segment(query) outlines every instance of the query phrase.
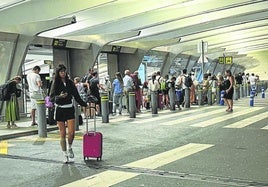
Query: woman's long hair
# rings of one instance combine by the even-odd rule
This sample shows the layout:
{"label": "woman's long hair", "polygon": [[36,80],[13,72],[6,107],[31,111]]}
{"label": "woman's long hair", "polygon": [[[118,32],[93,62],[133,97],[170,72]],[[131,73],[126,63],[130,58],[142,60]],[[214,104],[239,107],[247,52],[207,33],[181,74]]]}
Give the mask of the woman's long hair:
{"label": "woman's long hair", "polygon": [[123,80],[122,76],[120,72],[116,72],[116,74],[115,74],[117,79],[118,79],[121,84],[123,84]]}
{"label": "woman's long hair", "polygon": [[[66,71],[66,67],[62,64],[58,64],[60,65],[57,67],[54,80],[52,84],[52,92],[54,92],[56,87],[62,82],[61,78],[59,74],[60,71]],[[67,81],[69,78],[68,73],[67,75],[67,71],[66,73],[65,80]]]}
{"label": "woman's long hair", "polygon": [[154,81],[156,80],[156,74],[153,74],[152,77],[152,82],[154,85]]}

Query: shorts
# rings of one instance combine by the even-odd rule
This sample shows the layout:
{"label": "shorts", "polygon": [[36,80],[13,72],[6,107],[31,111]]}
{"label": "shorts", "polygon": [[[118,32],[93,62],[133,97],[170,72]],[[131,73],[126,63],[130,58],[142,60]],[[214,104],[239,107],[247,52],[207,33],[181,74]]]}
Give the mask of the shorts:
{"label": "shorts", "polygon": [[58,121],[64,122],[71,119],[75,119],[75,111],[74,107],[66,108],[56,107],[56,111],[55,120]]}
{"label": "shorts", "polygon": [[31,109],[37,109],[37,103],[35,99],[30,99],[31,103]]}

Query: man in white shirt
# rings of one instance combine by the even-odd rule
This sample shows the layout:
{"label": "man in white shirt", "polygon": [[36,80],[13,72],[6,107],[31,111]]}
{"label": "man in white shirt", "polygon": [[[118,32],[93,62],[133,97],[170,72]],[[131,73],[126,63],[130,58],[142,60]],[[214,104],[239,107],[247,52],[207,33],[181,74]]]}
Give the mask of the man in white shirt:
{"label": "man in white shirt", "polygon": [[132,91],[133,91],[133,87],[134,85],[132,77],[130,76],[131,74],[130,70],[125,70],[125,75],[123,79],[124,89],[124,93],[126,100],[126,106],[128,113],[129,111],[129,92]]}
{"label": "man in white shirt", "polygon": [[31,114],[32,122],[31,126],[33,126],[37,125],[35,117],[36,109],[37,107],[36,100],[31,98],[31,95],[35,92],[39,92],[42,85],[42,83],[41,78],[39,74],[41,70],[42,69],[38,66],[35,66],[32,71],[32,72],[27,75],[27,80],[29,88],[31,104]]}
{"label": "man in white shirt", "polygon": [[251,85],[251,90],[256,90],[257,84],[257,78],[253,72],[249,77],[250,87]]}

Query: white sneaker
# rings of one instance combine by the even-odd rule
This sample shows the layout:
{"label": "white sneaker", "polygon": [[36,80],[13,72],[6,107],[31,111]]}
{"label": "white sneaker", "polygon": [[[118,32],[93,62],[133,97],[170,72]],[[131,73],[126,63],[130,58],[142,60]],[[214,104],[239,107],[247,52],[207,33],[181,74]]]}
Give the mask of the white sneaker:
{"label": "white sneaker", "polygon": [[69,161],[68,155],[64,155],[63,160],[63,161],[66,165]]}
{"label": "white sneaker", "polygon": [[68,150],[68,154],[69,158],[74,158],[74,154],[72,148],[71,148],[69,149]]}

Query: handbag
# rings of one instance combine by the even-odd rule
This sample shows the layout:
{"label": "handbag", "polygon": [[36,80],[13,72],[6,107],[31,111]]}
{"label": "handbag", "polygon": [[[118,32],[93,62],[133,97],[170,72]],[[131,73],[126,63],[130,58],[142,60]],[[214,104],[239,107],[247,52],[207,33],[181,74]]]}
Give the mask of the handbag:
{"label": "handbag", "polygon": [[40,100],[44,100],[45,96],[44,92],[41,90],[37,91],[35,91],[31,93],[30,92],[30,97],[31,99]]}
{"label": "handbag", "polygon": [[50,100],[50,97],[48,96],[46,96],[45,99],[45,104],[47,108],[51,108],[55,106],[54,105]]}
{"label": "handbag", "polygon": [[98,103],[98,98],[90,94],[88,96],[88,102],[91,103]]}

